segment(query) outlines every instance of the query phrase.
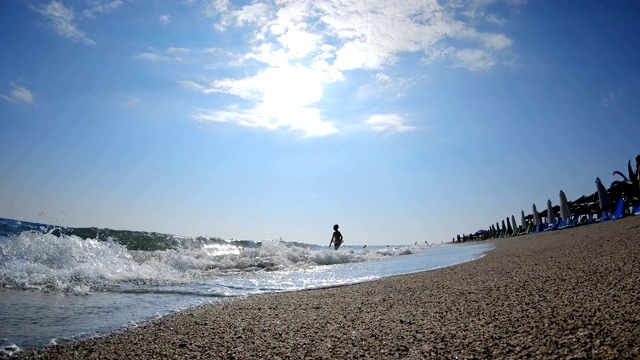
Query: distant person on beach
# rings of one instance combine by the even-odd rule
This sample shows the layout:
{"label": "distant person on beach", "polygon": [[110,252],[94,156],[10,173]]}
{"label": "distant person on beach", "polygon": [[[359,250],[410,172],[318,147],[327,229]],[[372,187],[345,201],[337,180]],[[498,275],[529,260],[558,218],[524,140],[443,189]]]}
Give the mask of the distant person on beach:
{"label": "distant person on beach", "polygon": [[333,227],[334,232],[329,245],[329,249],[330,248],[332,243],[335,247],[335,250],[338,250],[343,241],[343,238],[339,230],[338,231],[339,225],[337,224],[336,223]]}

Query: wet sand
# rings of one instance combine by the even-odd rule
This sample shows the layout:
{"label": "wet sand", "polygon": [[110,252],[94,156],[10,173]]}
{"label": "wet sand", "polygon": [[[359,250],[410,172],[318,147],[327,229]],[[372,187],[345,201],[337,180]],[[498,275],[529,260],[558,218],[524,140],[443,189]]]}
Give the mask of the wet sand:
{"label": "wet sand", "polygon": [[137,358],[212,359],[278,359],[405,358],[416,359],[447,358],[640,358],[640,216],[615,221],[538,234],[494,240],[496,248],[479,260],[442,269],[329,289],[251,296],[243,299],[203,306],[178,313],[128,331],[64,346],[56,346],[22,353],[22,357],[52,359],[114,359]]}

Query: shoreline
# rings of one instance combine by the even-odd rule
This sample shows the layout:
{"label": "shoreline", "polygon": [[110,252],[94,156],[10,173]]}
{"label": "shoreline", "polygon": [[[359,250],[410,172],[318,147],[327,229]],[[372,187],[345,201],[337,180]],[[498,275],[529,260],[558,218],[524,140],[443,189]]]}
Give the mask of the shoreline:
{"label": "shoreline", "polygon": [[340,287],[261,295],[204,305],[167,316],[133,329],[75,343],[28,350],[19,354],[18,358],[58,359],[63,358],[327,358],[456,358],[529,357],[546,358],[575,356],[607,358],[640,356],[640,245],[640,217],[631,216],[623,219],[551,232],[488,240],[496,246],[479,259],[449,267]]}

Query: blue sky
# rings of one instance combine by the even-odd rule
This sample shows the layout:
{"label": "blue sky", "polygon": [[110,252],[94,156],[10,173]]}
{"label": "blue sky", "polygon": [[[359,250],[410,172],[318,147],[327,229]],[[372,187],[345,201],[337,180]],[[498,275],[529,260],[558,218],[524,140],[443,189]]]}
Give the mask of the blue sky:
{"label": "blue sky", "polygon": [[0,186],[0,217],[79,227],[93,226],[192,235],[259,240],[281,237],[285,240],[328,245],[334,223],[339,223],[347,244],[402,244],[449,241],[455,234],[470,233],[510,216],[530,212],[533,203],[542,211],[548,198],[556,205],[560,189],[572,200],[595,191],[595,177],[610,185],[613,170],[625,170],[627,161],[639,154],[640,114],[640,5],[633,1],[365,1],[301,0],[276,2],[99,0],[22,1],[0,1]]}

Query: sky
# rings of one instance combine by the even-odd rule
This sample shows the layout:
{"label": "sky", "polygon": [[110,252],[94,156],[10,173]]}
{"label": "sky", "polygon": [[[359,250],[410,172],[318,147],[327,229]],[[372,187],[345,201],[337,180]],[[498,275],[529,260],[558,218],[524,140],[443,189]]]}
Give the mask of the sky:
{"label": "sky", "polygon": [[339,223],[346,245],[438,243],[482,229],[513,215],[546,209],[547,199],[558,205],[560,189],[572,200],[595,192],[597,176],[608,186],[640,151],[640,4],[636,1],[496,1],[280,0],[276,1],[178,0],[5,0],[0,5],[0,217],[72,227],[96,227],[251,240],[275,239],[329,245],[333,225]]}

